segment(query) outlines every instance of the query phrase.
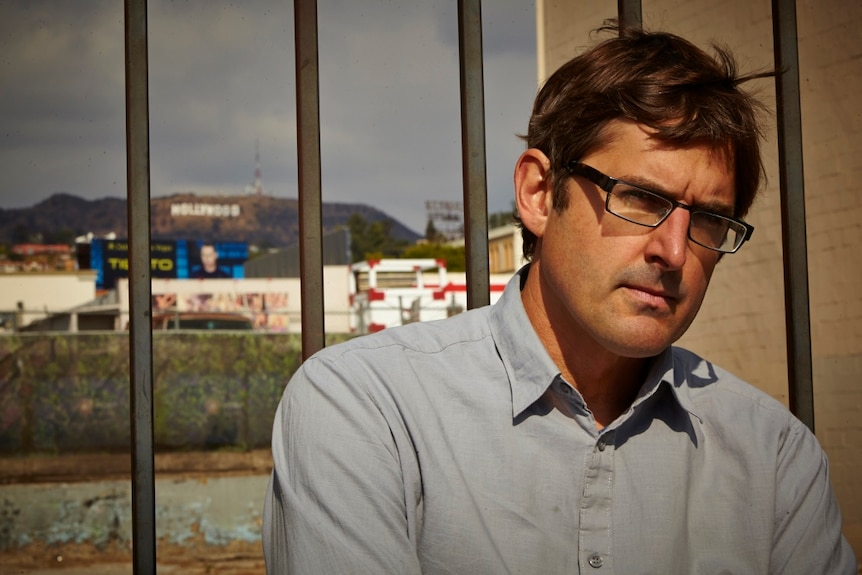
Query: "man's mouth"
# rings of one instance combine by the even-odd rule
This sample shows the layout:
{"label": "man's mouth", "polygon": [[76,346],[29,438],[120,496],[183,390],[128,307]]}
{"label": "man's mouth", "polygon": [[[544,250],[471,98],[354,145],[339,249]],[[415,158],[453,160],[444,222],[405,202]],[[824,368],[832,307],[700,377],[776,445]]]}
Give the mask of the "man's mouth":
{"label": "man's mouth", "polygon": [[661,308],[673,306],[680,300],[679,292],[658,287],[630,284],[624,284],[622,287],[636,299],[652,307]]}

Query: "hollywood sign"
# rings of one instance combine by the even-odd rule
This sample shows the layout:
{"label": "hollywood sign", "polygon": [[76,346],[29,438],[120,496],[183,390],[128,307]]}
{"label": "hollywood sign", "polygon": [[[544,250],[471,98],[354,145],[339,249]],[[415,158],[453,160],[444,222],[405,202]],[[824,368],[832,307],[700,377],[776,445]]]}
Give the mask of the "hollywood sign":
{"label": "hollywood sign", "polygon": [[215,217],[239,217],[241,212],[240,205],[236,204],[219,204],[197,203],[173,203],[171,206],[171,216],[192,216]]}

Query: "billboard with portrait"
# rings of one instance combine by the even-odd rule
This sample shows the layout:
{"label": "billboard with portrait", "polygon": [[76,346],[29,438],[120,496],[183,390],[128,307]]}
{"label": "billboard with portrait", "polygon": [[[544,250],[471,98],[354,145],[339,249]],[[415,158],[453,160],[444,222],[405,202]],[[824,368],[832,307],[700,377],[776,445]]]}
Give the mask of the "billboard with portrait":
{"label": "billboard with portrait", "polygon": [[[199,240],[161,240],[151,242],[151,277],[155,279],[188,279],[229,278],[240,279],[244,277],[243,265],[248,258],[248,245],[244,242],[207,242]],[[100,290],[114,289],[118,278],[127,278],[129,274],[129,256],[128,241],[124,239],[93,239],[90,248],[90,267],[97,272],[96,288]]]}

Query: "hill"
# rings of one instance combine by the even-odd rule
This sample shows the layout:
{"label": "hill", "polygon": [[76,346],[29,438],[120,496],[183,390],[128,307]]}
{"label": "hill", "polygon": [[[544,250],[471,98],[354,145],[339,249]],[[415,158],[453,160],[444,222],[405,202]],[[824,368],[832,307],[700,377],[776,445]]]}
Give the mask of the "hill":
{"label": "hill", "polygon": [[[299,243],[298,200],[261,196],[200,196],[187,193],[151,199],[151,235],[153,240],[185,239],[215,241],[241,241],[264,246],[286,246]],[[0,243],[25,243],[41,236],[48,243],[55,243],[51,238],[77,236],[89,233],[99,236],[112,232],[119,237],[127,237],[126,200],[117,198],[87,200],[68,194],[56,194],[30,208],[0,209]],[[392,233],[395,238],[414,241],[421,236],[383,212],[364,204],[324,203],[322,205],[322,222],[325,233],[345,224],[352,214],[359,214],[369,223],[388,219],[393,221]]]}

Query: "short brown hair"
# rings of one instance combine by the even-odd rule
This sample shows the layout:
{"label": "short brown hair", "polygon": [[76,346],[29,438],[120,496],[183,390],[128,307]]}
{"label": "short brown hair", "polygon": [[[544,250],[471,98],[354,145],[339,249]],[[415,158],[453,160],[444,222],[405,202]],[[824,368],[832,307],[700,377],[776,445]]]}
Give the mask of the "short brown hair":
{"label": "short brown hair", "polygon": [[[743,217],[752,205],[764,173],[760,155],[761,128],[758,117],[764,105],[737,86],[745,81],[775,75],[770,71],[738,76],[735,59],[726,48],[713,44],[714,57],[680,37],[666,32],[650,32],[635,28],[622,28],[613,21],[609,21],[596,32],[616,32],[617,36],[603,41],[560,67],[545,83],[536,97],[525,140],[528,147],[541,150],[550,160],[554,210],[563,211],[568,206],[566,162],[578,159],[608,143],[607,125],[615,119],[630,120],[656,130],[655,138],[674,145],[704,144],[725,151],[733,162],[736,189],[735,216]],[[522,231],[524,257],[531,260],[537,241],[536,236],[524,227],[516,214],[516,219]]]}

